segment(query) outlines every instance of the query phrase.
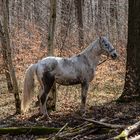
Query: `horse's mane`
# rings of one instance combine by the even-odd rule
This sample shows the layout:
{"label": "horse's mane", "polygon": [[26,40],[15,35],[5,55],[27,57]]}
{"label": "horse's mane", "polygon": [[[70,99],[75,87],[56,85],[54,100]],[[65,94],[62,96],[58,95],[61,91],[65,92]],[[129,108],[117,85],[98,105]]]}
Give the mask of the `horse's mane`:
{"label": "horse's mane", "polygon": [[80,54],[84,54],[86,52],[91,51],[91,49],[95,48],[97,45],[97,41],[99,40],[97,40],[93,41],[92,43],[90,43],[88,47],[83,50]]}

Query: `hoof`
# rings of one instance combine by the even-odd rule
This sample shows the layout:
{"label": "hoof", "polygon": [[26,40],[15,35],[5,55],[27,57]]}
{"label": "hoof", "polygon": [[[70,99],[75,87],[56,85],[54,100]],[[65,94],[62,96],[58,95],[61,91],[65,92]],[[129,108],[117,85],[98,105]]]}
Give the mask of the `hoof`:
{"label": "hoof", "polygon": [[51,116],[50,118],[48,114],[44,115],[43,116],[43,120],[48,120],[50,123],[52,121]]}
{"label": "hoof", "polygon": [[37,113],[33,115],[28,119],[31,121],[37,120],[35,119],[38,118],[42,115],[39,113]]}
{"label": "hoof", "polygon": [[86,115],[86,110],[84,109],[80,109],[78,112],[78,113],[81,117],[85,117]]}
{"label": "hoof", "polygon": [[50,115],[46,114],[44,115],[43,115],[36,119],[37,121],[41,121],[45,120],[46,122],[46,120],[50,122],[53,120],[48,116]]}
{"label": "hoof", "polygon": [[82,118],[85,118],[86,117],[86,113],[85,111],[82,115]]}

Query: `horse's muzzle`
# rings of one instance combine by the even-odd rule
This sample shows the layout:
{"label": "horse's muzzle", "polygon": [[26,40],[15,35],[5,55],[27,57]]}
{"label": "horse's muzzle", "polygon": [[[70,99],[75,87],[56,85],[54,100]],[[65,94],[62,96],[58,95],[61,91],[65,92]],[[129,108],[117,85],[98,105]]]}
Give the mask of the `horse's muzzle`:
{"label": "horse's muzzle", "polygon": [[119,56],[115,53],[112,53],[111,56],[112,59],[115,59]]}

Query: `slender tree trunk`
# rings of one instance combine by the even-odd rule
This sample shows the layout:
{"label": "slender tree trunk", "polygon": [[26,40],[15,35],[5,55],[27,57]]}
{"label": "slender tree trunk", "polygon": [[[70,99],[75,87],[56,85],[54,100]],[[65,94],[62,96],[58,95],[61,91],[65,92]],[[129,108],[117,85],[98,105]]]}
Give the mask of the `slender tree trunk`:
{"label": "slender tree trunk", "polygon": [[70,10],[72,10],[71,7],[71,1],[67,0],[61,0],[61,20],[60,18],[61,24],[60,34],[61,40],[61,45],[60,49],[61,53],[62,51],[65,47],[65,42],[67,41],[65,41],[67,37],[69,29],[70,21]]}
{"label": "slender tree trunk", "polygon": [[[48,37],[48,56],[52,55],[51,56],[54,54],[54,44],[53,46],[54,38],[55,27],[56,19],[56,0],[50,0],[51,9],[50,14],[49,30]],[[49,96],[47,102],[47,108],[50,110],[55,110],[56,106],[56,84],[54,81],[54,84],[52,88],[50,94],[49,92]]]}
{"label": "slender tree trunk", "polygon": [[140,1],[138,0],[137,1],[129,0],[129,6],[128,23],[128,37],[127,52],[127,56],[126,71],[125,80],[124,89],[122,94],[119,99],[119,101],[128,101],[136,99],[140,99],[140,61],[139,63],[140,59]]}
{"label": "slender tree trunk", "polygon": [[76,13],[78,26],[79,40],[79,47],[80,49],[83,45],[84,47],[84,38],[83,25],[83,18],[82,5],[82,0],[77,0],[73,1],[75,2]]}
{"label": "slender tree trunk", "polygon": [[49,28],[48,37],[48,55],[53,55],[54,54],[54,50],[53,52],[54,49],[53,47],[54,37],[55,28],[56,18],[56,0],[50,0],[51,7],[50,14]]}
{"label": "slender tree trunk", "polygon": [[106,28],[108,37],[110,38],[111,33],[110,30],[110,17],[111,19],[110,14],[110,1],[112,0],[109,0],[105,1],[109,4],[106,4],[106,9],[105,13],[106,21],[106,25],[107,27]]}
{"label": "slender tree trunk", "polygon": [[8,90],[10,92],[14,91],[13,90],[13,86],[10,74],[8,65],[7,61],[8,61],[7,55],[6,46],[5,47],[6,44],[3,31],[2,28],[1,22],[0,24],[0,35],[2,47],[2,54],[3,58],[4,68],[6,78]]}
{"label": "slender tree trunk", "polygon": [[[1,21],[0,23],[0,35],[2,47],[1,49],[2,51],[3,60],[4,66],[4,70],[6,78],[8,91],[11,92],[12,92],[13,88],[13,86],[11,78],[9,71],[9,67],[7,63],[8,59],[7,61],[7,55],[6,48],[5,44],[6,44],[4,37],[4,32],[3,31]],[[2,0],[0,3],[0,11],[2,11]]]}
{"label": "slender tree trunk", "polygon": [[90,0],[90,4],[91,16],[91,22],[93,23],[94,16],[93,13],[93,5],[92,0]]}
{"label": "slender tree trunk", "polygon": [[98,34],[99,31],[98,22],[98,5],[97,0],[94,5],[94,14],[95,20],[94,27],[95,25],[95,30]]}
{"label": "slender tree trunk", "polygon": [[111,27],[110,25],[111,31],[113,31],[115,32],[112,32],[112,36],[111,37],[113,41],[114,39],[115,41],[116,35],[118,39],[119,29],[120,31],[119,26],[118,22],[119,24],[118,14],[118,5],[119,1],[117,0],[110,0],[110,23]]}
{"label": "slender tree trunk", "polygon": [[12,61],[11,49],[10,45],[9,30],[9,11],[8,4],[8,0],[2,0],[2,4],[3,20],[3,40],[5,40],[4,43],[5,41],[5,46],[4,46],[6,50],[7,60],[6,64],[7,63],[9,67],[9,70],[11,77],[13,85],[13,90],[15,99],[16,113],[20,113],[21,111],[19,94],[18,90],[18,86],[16,77]]}
{"label": "slender tree trunk", "polygon": [[103,0],[98,0],[98,22],[97,20],[98,24],[97,22],[98,26],[99,30],[98,29],[99,33],[103,32],[103,23],[102,25],[103,21]]}

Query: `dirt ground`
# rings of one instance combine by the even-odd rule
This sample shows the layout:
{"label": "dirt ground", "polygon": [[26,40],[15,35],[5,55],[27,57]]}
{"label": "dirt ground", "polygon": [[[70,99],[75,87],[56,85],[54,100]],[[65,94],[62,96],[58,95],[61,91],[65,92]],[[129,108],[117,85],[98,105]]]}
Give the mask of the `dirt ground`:
{"label": "dirt ground", "polygon": [[[50,118],[51,116],[52,120],[51,122],[44,120],[37,121],[36,118],[32,118],[32,117],[36,112],[37,114],[38,107],[34,107],[34,103],[32,106],[29,111],[26,115],[14,115],[15,110],[14,105],[14,99],[12,93],[8,94],[1,94],[0,99],[0,126],[3,127],[8,127],[13,126],[11,127],[26,126],[41,126],[61,128],[63,126],[64,126],[67,122],[69,127],[75,127],[82,124],[83,122],[84,121],[79,118],[81,117],[78,112],[79,105],[74,104],[76,105],[69,104],[68,108],[65,107],[58,110],[50,113]],[[126,103],[124,104],[113,101],[116,98],[109,96],[103,97],[103,95],[98,95],[98,98],[105,98],[106,102],[102,103],[96,103],[92,106],[88,105],[87,114],[86,113],[86,118],[91,118],[98,121],[105,118],[107,123],[115,124],[128,125],[133,124],[139,120],[140,118],[140,107],[139,109],[140,103],[136,102]],[[40,136],[26,135],[11,136],[7,134],[8,135],[4,135],[0,136],[0,140],[23,140],[27,139],[28,140],[32,140],[44,137],[49,137],[48,135],[44,136]],[[97,132],[96,133],[86,134],[77,138],[82,140],[84,139],[86,140],[93,139],[93,140],[100,135],[102,135]],[[107,139],[120,133],[120,130],[115,130],[108,134]],[[65,110],[63,109],[66,108]]]}

